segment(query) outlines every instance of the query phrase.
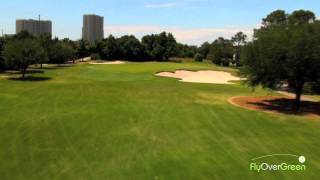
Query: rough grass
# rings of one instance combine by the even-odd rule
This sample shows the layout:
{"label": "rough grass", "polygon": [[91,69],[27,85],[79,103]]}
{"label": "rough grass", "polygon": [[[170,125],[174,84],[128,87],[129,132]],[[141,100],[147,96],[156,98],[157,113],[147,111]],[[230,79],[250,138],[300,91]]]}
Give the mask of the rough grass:
{"label": "rough grass", "polygon": [[[234,73],[235,70],[226,68],[221,69],[209,64],[195,63],[131,63],[123,65],[78,65],[73,67],[47,68],[44,73],[31,75],[48,79],[44,81],[20,81],[0,79],[0,179],[168,179],[315,179],[319,178],[320,158],[320,120],[288,115],[277,116],[238,108],[227,103],[228,97],[247,95],[266,95],[270,93],[259,89],[255,92],[241,84],[233,85],[196,84],[179,82],[175,79],[156,77],[154,72],[181,69],[195,70],[200,69],[227,70]],[[307,172],[278,172],[258,173],[249,171],[249,164],[252,158],[273,153],[287,153],[307,156]],[[279,156],[279,161],[286,161]]]}

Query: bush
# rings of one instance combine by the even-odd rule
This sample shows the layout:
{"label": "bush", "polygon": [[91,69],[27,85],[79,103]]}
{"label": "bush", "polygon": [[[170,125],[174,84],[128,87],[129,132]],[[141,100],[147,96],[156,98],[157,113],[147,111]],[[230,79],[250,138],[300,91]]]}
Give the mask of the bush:
{"label": "bush", "polygon": [[320,94],[320,80],[317,82],[315,82],[311,83],[311,87],[312,93]]}
{"label": "bush", "polygon": [[211,62],[219,66],[223,65],[222,64],[222,61],[224,61],[220,58],[213,58],[215,59]]}
{"label": "bush", "polygon": [[226,58],[222,58],[221,61],[222,66],[229,66],[231,61],[231,60]]}
{"label": "bush", "polygon": [[97,53],[92,54],[90,56],[92,61],[93,60],[100,60],[101,58],[99,54]]}
{"label": "bush", "polygon": [[5,69],[5,67],[4,60],[0,58],[0,72],[4,71]]}
{"label": "bush", "polygon": [[195,61],[200,62],[204,61],[203,60],[203,55],[199,53],[197,53],[194,57]]}
{"label": "bush", "polygon": [[215,57],[214,56],[213,54],[208,54],[207,56],[207,60],[212,61],[210,62],[214,62]]}

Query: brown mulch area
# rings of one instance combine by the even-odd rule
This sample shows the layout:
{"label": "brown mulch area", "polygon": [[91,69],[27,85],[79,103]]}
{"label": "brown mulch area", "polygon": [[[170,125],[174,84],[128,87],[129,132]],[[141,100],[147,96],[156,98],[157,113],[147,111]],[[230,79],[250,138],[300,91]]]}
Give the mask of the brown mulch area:
{"label": "brown mulch area", "polygon": [[294,101],[294,99],[289,97],[273,96],[261,96],[257,97],[235,97],[228,99],[229,103],[233,104],[233,105],[252,110],[267,112],[272,113],[291,114],[302,115],[315,116],[319,117],[320,115],[320,102],[302,101],[301,106],[302,106],[300,111],[298,112],[294,111],[293,107]]}

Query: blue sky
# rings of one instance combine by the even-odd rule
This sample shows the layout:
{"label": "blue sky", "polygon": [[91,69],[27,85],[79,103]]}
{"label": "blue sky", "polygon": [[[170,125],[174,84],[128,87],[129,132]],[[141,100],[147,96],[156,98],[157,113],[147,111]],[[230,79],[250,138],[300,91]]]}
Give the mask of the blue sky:
{"label": "blue sky", "polygon": [[61,38],[68,37],[72,39],[78,39],[81,37],[82,19],[82,15],[88,13],[94,13],[105,17],[105,36],[112,34],[116,36],[127,34],[133,34],[139,37],[145,34],[153,33],[157,33],[164,30],[172,32],[180,42],[191,44],[199,44],[205,41],[212,41],[219,36],[229,37],[236,32],[241,30],[250,35],[253,28],[259,26],[262,18],[272,11],[278,9],[283,9],[289,12],[298,9],[306,9],[314,11],[317,15],[320,15],[320,0],[27,0],[2,0],[0,7],[0,29],[3,29],[5,33],[10,34],[15,33],[15,19],[36,18],[40,13],[43,19],[48,19],[53,21],[53,35]]}

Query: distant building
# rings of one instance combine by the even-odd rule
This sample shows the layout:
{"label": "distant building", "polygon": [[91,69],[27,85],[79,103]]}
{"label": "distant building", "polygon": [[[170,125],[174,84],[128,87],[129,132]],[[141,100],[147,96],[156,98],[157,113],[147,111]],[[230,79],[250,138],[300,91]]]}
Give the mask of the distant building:
{"label": "distant building", "polygon": [[102,40],[104,37],[104,28],[103,30],[104,24],[104,19],[102,16],[94,15],[84,15],[83,17],[83,21],[82,38],[92,43],[93,43],[98,40]]}
{"label": "distant building", "polygon": [[48,34],[52,34],[52,22],[50,21],[42,21],[30,19],[26,20],[22,19],[20,20],[16,20],[16,33],[18,33],[22,31],[26,31],[35,36],[36,36],[47,33]]}

